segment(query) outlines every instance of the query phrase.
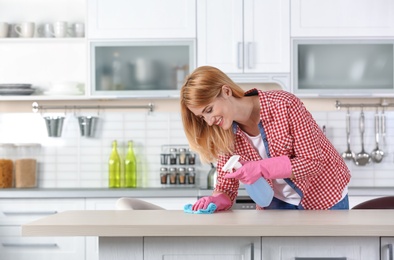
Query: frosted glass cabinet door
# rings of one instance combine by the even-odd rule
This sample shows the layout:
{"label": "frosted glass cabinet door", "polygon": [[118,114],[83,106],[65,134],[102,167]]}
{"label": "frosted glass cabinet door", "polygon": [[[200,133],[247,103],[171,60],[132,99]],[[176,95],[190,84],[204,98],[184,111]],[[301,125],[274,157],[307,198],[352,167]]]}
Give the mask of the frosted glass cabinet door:
{"label": "frosted glass cabinet door", "polygon": [[195,26],[196,15],[195,0],[134,0],[88,0],[88,38],[120,38],[124,39],[137,38],[195,38],[196,31]]}
{"label": "frosted glass cabinet door", "polygon": [[[155,260],[202,260],[238,260],[261,259],[260,248],[260,237],[164,237],[144,237],[144,259]],[[185,234],[187,231],[187,227],[185,227]]]}

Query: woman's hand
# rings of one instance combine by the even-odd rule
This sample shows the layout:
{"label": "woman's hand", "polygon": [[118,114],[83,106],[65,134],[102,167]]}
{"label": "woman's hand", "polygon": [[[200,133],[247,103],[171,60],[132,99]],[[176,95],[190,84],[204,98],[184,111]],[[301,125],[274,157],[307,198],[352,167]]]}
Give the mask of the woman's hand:
{"label": "woman's hand", "polygon": [[232,206],[232,203],[230,199],[226,194],[222,193],[217,193],[219,194],[214,194],[214,195],[201,198],[192,206],[192,211],[196,211],[200,209],[207,209],[207,208],[210,203],[214,203],[217,207],[216,211],[226,210]]}
{"label": "woman's hand", "polygon": [[245,184],[252,184],[257,181],[260,177],[264,177],[266,179],[274,179],[291,178],[292,176],[291,164],[290,159],[286,156],[282,156],[278,157],[274,157],[262,160],[255,161],[241,162],[243,166],[234,172],[228,174],[223,177],[226,178],[234,178],[240,181]]}

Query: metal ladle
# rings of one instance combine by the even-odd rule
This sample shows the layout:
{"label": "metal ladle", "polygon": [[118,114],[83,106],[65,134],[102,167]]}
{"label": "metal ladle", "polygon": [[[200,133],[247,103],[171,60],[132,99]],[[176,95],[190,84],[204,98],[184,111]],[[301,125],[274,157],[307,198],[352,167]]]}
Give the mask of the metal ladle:
{"label": "metal ladle", "polygon": [[373,162],[379,163],[382,161],[384,154],[384,152],[383,151],[379,149],[379,128],[380,130],[379,123],[379,118],[378,111],[376,111],[375,116],[375,139],[376,145],[375,149],[371,152],[371,157]]}
{"label": "metal ladle", "polygon": [[355,155],[355,164],[358,166],[364,166],[370,162],[371,161],[371,157],[366,151],[365,153],[364,145],[364,141],[365,121],[363,109],[362,108],[360,115],[360,125],[361,143],[362,149],[360,150],[362,151]]}
{"label": "metal ladle", "polygon": [[350,146],[350,112],[348,107],[346,117],[346,126],[347,144],[347,149],[346,151],[342,153],[342,158],[346,160],[354,160],[355,156],[354,152],[351,151]]}

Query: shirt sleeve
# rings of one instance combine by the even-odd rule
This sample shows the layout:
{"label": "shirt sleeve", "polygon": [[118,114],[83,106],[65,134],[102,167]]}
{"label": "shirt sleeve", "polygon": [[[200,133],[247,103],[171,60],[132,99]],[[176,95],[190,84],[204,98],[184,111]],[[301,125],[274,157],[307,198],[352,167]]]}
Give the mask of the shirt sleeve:
{"label": "shirt sleeve", "polygon": [[225,172],[221,169],[230,157],[230,155],[220,155],[217,164],[217,183],[215,189],[215,191],[226,193],[230,198],[232,202],[233,203],[238,194],[239,182],[238,180],[232,178],[230,179],[225,179],[224,176],[229,172]]}

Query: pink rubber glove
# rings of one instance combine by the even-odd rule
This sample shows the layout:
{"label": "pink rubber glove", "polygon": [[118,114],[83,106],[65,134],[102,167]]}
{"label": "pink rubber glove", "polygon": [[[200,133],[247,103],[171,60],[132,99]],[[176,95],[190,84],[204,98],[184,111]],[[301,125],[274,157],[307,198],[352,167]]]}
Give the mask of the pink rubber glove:
{"label": "pink rubber glove", "polygon": [[192,206],[192,211],[196,211],[200,209],[207,209],[208,205],[212,203],[216,204],[217,208],[216,211],[225,210],[231,207],[232,206],[232,202],[231,201],[226,195],[221,193],[222,194],[216,194],[212,196],[209,196],[201,198]]}
{"label": "pink rubber glove", "polygon": [[274,157],[256,161],[240,162],[243,166],[234,172],[228,174],[223,178],[234,178],[240,181],[245,184],[252,184],[257,181],[260,177],[264,177],[266,179],[273,179],[290,178],[292,173],[292,169],[290,159],[286,156],[282,156],[278,157]]}

